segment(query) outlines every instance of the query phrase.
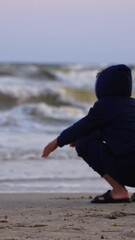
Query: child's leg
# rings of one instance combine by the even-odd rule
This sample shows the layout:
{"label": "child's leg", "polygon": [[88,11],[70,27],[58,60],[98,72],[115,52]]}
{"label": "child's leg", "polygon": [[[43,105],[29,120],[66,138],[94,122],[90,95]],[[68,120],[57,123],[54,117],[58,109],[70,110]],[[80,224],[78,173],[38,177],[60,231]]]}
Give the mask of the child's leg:
{"label": "child's leg", "polygon": [[106,173],[103,177],[112,187],[113,188],[111,192],[111,194],[112,198],[117,199],[128,198],[129,196],[127,189],[126,190],[125,186],[122,185],[110,176],[107,174]]}
{"label": "child's leg", "polygon": [[[115,199],[127,199],[129,194],[125,186],[126,185],[130,186],[130,184],[127,184],[127,178],[125,182],[125,179],[124,179],[127,174],[127,172],[130,173],[131,171],[127,170],[127,166],[124,173],[123,166],[123,162],[122,160],[120,165],[119,160],[119,159],[114,156],[110,151],[106,145],[107,144],[103,144],[100,138],[100,134],[99,132],[95,132],[89,136],[83,137],[77,141],[76,150],[79,156],[83,158],[86,163],[91,167],[112,186],[112,191],[110,191],[111,197]],[[132,176],[133,182],[133,179],[135,184],[135,177],[133,178]],[[129,179],[129,175],[128,173],[128,177]],[[124,178],[122,177],[124,174]],[[123,161],[123,156],[122,159]]]}

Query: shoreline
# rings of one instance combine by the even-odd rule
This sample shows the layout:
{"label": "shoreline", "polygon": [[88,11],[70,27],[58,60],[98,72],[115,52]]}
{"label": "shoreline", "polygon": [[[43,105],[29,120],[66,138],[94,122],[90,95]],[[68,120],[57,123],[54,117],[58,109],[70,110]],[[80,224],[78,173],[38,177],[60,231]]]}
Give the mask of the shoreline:
{"label": "shoreline", "polygon": [[135,203],[104,204],[93,204],[90,202],[92,198],[96,196],[96,194],[78,193],[0,193],[0,240],[39,240],[46,240],[50,239],[57,240],[72,240],[77,239],[84,240],[115,239],[135,239],[134,221],[135,215]]}

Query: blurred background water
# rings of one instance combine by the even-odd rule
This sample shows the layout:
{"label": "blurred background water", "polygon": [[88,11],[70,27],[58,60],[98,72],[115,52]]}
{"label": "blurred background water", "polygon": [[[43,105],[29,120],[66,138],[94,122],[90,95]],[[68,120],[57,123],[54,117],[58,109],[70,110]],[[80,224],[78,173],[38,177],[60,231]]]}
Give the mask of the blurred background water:
{"label": "blurred background water", "polygon": [[[108,187],[104,180],[99,177],[94,171],[90,169],[84,161],[78,158],[75,151],[67,146],[61,149],[59,148],[46,159],[42,159],[41,157],[44,146],[51,140],[57,137],[62,130],[72,124],[79,119],[86,115],[89,109],[93,104],[96,99],[94,92],[95,79],[98,71],[106,66],[72,65],[22,64],[1,64],[0,65],[0,134],[1,138],[0,145],[0,192],[102,192]],[[134,94],[135,66],[131,66],[133,73],[133,96]]]}

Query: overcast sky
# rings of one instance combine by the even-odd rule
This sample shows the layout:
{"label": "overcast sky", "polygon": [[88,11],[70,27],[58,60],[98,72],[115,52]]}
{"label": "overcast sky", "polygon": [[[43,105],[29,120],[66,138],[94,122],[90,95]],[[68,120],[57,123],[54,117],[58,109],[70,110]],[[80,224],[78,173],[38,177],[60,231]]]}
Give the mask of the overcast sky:
{"label": "overcast sky", "polygon": [[9,62],[13,61],[18,62],[34,62],[57,63],[108,63],[135,63],[135,0],[0,0],[0,61]]}

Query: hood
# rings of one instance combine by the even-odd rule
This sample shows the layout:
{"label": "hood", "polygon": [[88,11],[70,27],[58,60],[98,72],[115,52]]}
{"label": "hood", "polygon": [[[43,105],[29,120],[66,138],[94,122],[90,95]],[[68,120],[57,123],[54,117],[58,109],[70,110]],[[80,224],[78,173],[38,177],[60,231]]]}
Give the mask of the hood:
{"label": "hood", "polygon": [[111,66],[105,69],[98,74],[96,83],[95,88],[96,95],[98,99],[99,99],[105,96],[123,96],[130,97],[132,92],[132,82],[131,69],[127,66],[123,64],[119,64],[121,65],[117,65]]}

